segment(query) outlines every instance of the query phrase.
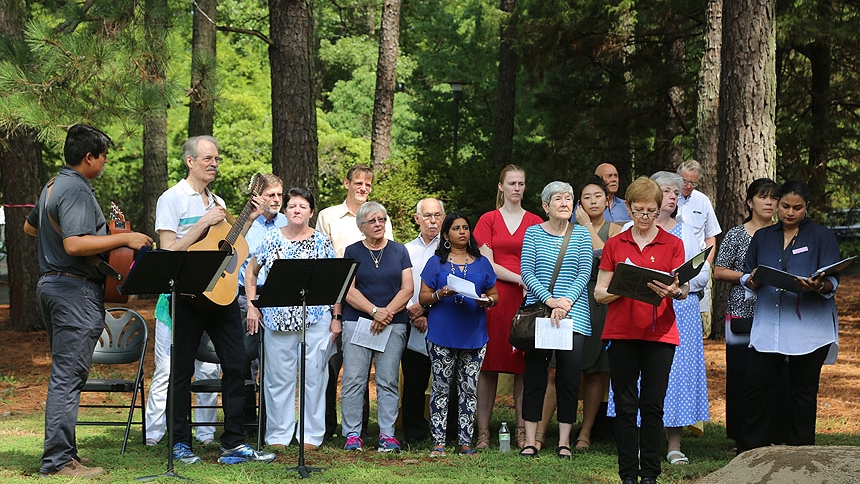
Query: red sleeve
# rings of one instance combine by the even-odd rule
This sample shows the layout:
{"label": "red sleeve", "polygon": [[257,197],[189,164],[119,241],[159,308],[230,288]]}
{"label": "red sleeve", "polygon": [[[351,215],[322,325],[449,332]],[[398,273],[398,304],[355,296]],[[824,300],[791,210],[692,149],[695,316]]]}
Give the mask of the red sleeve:
{"label": "red sleeve", "polygon": [[603,250],[600,262],[599,269],[607,271],[614,272],[617,263],[615,259],[615,252],[618,246],[617,236],[608,239],[605,244]]}
{"label": "red sleeve", "polygon": [[491,249],[493,249],[492,239],[494,216],[496,210],[486,213],[480,217],[474,229],[473,234],[479,246],[487,245]]}

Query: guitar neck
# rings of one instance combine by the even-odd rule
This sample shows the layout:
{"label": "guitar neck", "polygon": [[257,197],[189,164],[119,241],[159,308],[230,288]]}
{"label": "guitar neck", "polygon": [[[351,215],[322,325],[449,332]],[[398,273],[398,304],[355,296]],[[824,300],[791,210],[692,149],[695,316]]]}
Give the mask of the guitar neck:
{"label": "guitar neck", "polygon": [[225,238],[231,245],[235,243],[243,228],[250,214],[253,210],[253,206],[250,200],[249,200],[236,220],[231,229]]}

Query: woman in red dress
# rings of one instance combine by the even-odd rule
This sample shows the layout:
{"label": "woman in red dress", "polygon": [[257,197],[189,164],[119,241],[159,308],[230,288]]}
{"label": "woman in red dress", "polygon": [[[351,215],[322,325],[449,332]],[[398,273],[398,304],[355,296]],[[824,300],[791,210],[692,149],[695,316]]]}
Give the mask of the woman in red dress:
{"label": "woman in red dress", "polygon": [[499,373],[514,373],[514,398],[517,422],[516,433],[517,444],[522,447],[525,436],[522,414],[522,400],[524,364],[524,353],[513,347],[508,341],[512,319],[523,298],[524,286],[520,273],[520,258],[525,231],[529,227],[543,222],[542,217],[522,209],[521,202],[525,189],[525,172],[517,165],[507,165],[500,173],[496,209],[483,215],[473,231],[482,253],[492,264],[497,277],[497,287],[500,304],[487,310],[487,324],[489,339],[478,383],[477,441],[476,449],[488,449],[490,440],[489,425],[495,401]]}

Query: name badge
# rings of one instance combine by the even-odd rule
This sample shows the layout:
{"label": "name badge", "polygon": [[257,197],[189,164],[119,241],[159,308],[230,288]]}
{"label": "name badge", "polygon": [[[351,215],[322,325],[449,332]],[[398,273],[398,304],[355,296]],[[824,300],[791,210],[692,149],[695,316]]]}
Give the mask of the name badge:
{"label": "name badge", "polygon": [[806,252],[809,250],[807,245],[803,247],[797,248],[792,250],[792,254],[796,255],[797,254],[801,253]]}

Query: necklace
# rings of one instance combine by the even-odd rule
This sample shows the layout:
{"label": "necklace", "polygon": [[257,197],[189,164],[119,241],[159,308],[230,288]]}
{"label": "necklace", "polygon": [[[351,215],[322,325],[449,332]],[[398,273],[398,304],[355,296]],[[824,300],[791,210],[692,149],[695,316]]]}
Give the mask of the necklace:
{"label": "necklace", "polygon": [[[468,255],[467,255],[464,262],[462,272],[462,278],[465,279],[468,271],[469,259]],[[459,294],[454,294],[454,303],[458,305],[463,304],[465,297]],[[456,276],[455,267],[460,264],[455,264],[452,258],[449,255],[449,262],[451,266],[451,274]]]}
{"label": "necklace", "polygon": [[384,246],[383,248],[379,250],[379,253],[377,257],[373,252],[369,247],[368,250],[374,263],[376,269],[379,269],[379,265],[381,261],[383,254],[384,250]]}

